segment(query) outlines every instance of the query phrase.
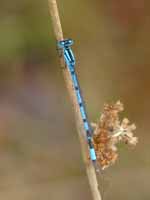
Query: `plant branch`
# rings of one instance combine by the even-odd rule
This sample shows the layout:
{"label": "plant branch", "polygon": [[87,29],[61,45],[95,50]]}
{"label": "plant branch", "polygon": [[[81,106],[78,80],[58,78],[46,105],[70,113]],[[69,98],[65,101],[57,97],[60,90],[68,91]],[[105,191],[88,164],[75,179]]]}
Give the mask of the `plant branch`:
{"label": "plant branch", "polygon": [[[79,107],[77,102],[75,92],[73,88],[70,74],[68,70],[65,66],[65,64],[64,60],[62,56],[60,56],[60,63],[63,70],[63,73],[66,84],[74,110],[78,133],[81,146],[81,149],[84,161],[86,168],[86,170],[93,198],[93,200],[101,200],[101,195],[99,189],[98,183],[95,170],[93,165],[89,158],[89,154],[88,147],[86,140],[85,133],[83,126],[82,119],[81,119]],[[49,7],[49,11],[50,13],[54,31],[55,35],[57,41],[63,40],[63,33],[59,16],[59,14],[56,0],[48,0]]]}

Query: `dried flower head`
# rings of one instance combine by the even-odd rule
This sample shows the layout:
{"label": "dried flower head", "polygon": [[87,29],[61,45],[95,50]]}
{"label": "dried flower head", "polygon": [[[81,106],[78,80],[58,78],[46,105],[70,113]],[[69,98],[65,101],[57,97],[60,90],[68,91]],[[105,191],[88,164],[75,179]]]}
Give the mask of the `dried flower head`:
{"label": "dried flower head", "polygon": [[124,109],[123,104],[119,101],[115,102],[117,103],[111,105],[107,104],[104,105],[104,109],[102,114],[97,124],[92,124],[94,131],[93,140],[94,146],[97,156],[98,161],[102,169],[104,169],[109,166],[113,164],[117,159],[118,157],[117,146],[116,146],[118,142],[122,141],[133,146],[135,146],[136,145],[138,141],[137,137],[133,137],[133,132],[136,128],[135,124],[130,125],[129,120],[126,118],[123,119],[122,122],[119,120],[119,113],[123,111]]}

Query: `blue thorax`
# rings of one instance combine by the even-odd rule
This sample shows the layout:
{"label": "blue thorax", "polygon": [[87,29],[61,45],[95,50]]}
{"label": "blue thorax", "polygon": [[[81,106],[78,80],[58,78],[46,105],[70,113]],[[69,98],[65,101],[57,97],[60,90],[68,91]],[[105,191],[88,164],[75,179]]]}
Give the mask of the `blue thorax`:
{"label": "blue thorax", "polygon": [[71,47],[73,44],[73,40],[71,39],[66,39],[58,42],[58,47],[61,49],[63,49],[64,58],[67,65],[71,68],[75,66],[75,58],[72,50]]}

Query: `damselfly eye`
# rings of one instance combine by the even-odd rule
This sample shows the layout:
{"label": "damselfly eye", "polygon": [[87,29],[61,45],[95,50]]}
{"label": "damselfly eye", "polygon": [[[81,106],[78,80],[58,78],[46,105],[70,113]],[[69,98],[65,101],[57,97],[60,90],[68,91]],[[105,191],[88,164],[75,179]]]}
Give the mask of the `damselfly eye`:
{"label": "damselfly eye", "polygon": [[67,44],[70,45],[68,46],[73,45],[73,40],[71,39],[67,39],[66,42],[66,46]]}

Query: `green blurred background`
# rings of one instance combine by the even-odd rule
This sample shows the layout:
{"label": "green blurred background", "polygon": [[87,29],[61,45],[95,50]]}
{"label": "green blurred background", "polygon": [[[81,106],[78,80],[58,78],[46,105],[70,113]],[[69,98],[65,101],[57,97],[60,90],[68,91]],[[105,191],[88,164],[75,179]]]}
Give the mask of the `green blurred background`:
{"label": "green blurred background", "polygon": [[[37,0],[21,0],[7,1],[1,0],[0,13],[0,199],[5,200],[79,200],[83,199],[92,200],[90,191],[80,150],[79,142],[75,126],[73,110],[68,96],[60,67],[56,50],[56,44],[51,22],[48,12],[47,1]],[[149,119],[150,115],[150,67],[150,4],[149,0],[78,0],[74,1],[64,0],[58,0],[64,35],[75,40],[74,50],[77,58],[77,71],[86,102],[89,115],[91,121],[97,121],[103,108],[103,103],[120,100],[125,104],[125,110],[124,115],[137,125],[136,134],[139,138],[139,143],[133,152],[123,144],[119,146],[120,157],[118,162],[105,172],[105,181],[102,189],[105,193],[104,200],[150,200],[150,183],[149,131],[150,127]]]}

